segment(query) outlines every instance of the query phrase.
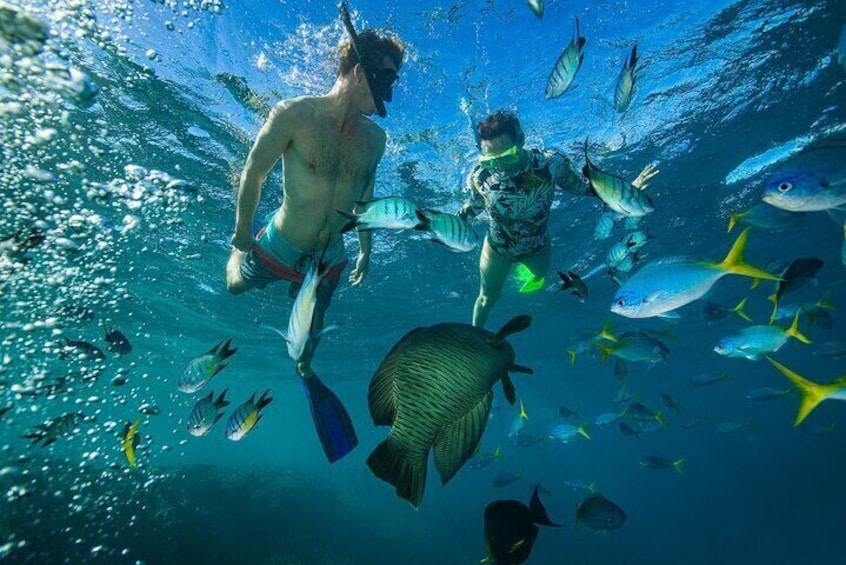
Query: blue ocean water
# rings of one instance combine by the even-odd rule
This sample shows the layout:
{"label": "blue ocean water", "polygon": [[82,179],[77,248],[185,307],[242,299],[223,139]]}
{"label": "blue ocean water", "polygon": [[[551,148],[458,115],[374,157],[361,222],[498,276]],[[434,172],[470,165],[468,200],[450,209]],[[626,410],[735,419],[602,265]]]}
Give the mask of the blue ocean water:
{"label": "blue ocean water", "polygon": [[[478,283],[478,251],[459,255],[408,233],[377,233],[370,275],[360,288],[342,283],[326,319],[342,327],[322,340],[314,368],[348,407],[360,439],[360,447],[334,465],[326,462],[284,343],[256,322],[285,326],[292,302],[284,284],[234,297],[226,293],[222,276],[234,220],[233,176],[239,173],[253,139],[275,100],[328,91],[335,77],[335,49],[345,37],[334,2],[60,0],[15,3],[49,31],[13,34],[21,22],[0,18],[0,138],[2,142],[0,237],[37,226],[47,239],[22,256],[4,250],[0,267],[0,407],[12,406],[0,419],[0,563],[196,563],[315,564],[476,563],[485,556],[482,514],[487,503],[508,497],[528,503],[530,487],[542,479],[548,513],[567,528],[541,530],[529,563],[839,563],[844,410],[835,400],[823,403],[800,428],[792,427],[798,401],[795,394],[767,402],[746,399],[752,388],[790,386],[768,362],[722,358],[712,351],[717,340],[747,325],[735,315],[706,321],[701,300],[681,309],[665,362],[629,364],[625,382],[638,401],[657,411],[662,393],[680,402],[681,416],[663,408],[670,425],[634,439],[593,423],[600,413],[622,411],[613,361],[602,363],[590,346],[571,364],[568,352],[611,318],[615,330],[667,330],[667,321],[625,319],[608,312],[616,285],[602,274],[587,279],[591,296],[583,305],[551,280],[542,292],[522,295],[511,281],[487,324],[495,329],[518,313],[533,315],[532,329],[509,338],[521,363],[535,372],[513,378],[528,415],[523,432],[541,437],[560,421],[560,405],[579,410],[592,437],[520,447],[507,433],[519,408],[506,405],[492,416],[480,447],[503,455],[484,470],[465,467],[444,487],[431,470],[424,502],[417,512],[367,469],[365,459],[388,431],[372,425],[366,399],[371,376],[392,346],[412,328],[448,321],[469,322]],[[584,139],[590,137],[593,161],[629,180],[653,161],[661,171],[648,188],[657,209],[641,223],[654,236],[646,260],[679,254],[721,260],[739,231],[726,232],[730,214],[758,204],[765,179],[776,171],[797,167],[845,177],[843,1],[798,2],[743,1],[548,2],[540,20],[522,0],[435,3],[355,1],[353,18],[359,28],[388,27],[408,43],[408,59],[387,118],[378,121],[388,134],[388,148],[376,178],[376,195],[401,195],[423,206],[455,212],[465,198],[460,189],[477,153],[462,99],[479,115],[504,107],[519,113],[529,145],[560,149],[580,168]],[[799,257],[817,256],[825,263],[815,280],[785,299],[785,304],[812,304],[830,292],[832,327],[802,325],[812,344],[792,340],[775,355],[783,364],[820,383],[845,372],[843,229],[823,212],[813,212],[785,229],[752,228],[747,258],[755,265],[782,267]],[[608,250],[625,232],[620,225],[607,241],[593,237],[601,203],[561,193],[552,212],[553,269],[584,273],[603,263]],[[252,394],[270,388],[274,399],[257,429],[239,443],[226,440],[220,422],[210,435],[196,439],[185,430],[191,409],[211,389],[228,389],[229,413]],[[625,527],[602,536],[574,522],[581,481],[620,505],[629,516]],[[177,391],[179,375],[190,360],[230,337],[239,351],[202,392],[191,396]],[[575,15],[587,40],[584,62],[571,88],[559,99],[545,100],[546,77],[575,30]],[[124,357],[107,352],[101,373],[59,356],[65,338],[104,346],[103,326],[118,327],[134,346]],[[709,300],[729,307],[749,296],[747,311],[758,324],[769,319],[771,282],[750,291],[748,278],[720,280]],[[626,114],[612,107],[615,78],[634,40],[641,56],[637,93]],[[84,418],[44,449],[20,437],[47,420],[78,410]],[[119,442],[124,423],[141,419],[138,469],[129,468]],[[266,183],[258,217],[280,205],[278,168]],[[650,454],[683,461],[683,473],[645,468],[638,462]],[[691,377],[727,372],[730,378],[707,387],[694,387]],[[499,489],[491,481],[500,472],[522,473],[524,480]]]}

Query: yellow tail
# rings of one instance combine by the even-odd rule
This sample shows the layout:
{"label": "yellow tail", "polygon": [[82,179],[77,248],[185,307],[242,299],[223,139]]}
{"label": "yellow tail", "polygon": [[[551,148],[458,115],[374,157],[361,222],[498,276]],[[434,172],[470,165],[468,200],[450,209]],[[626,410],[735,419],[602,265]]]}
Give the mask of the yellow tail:
{"label": "yellow tail", "polygon": [[520,410],[519,417],[527,420],[529,417],[524,408],[524,406],[522,400],[520,402]]}
{"label": "yellow tail", "polygon": [[771,280],[781,280],[778,276],[772,274],[764,270],[750,265],[744,262],[743,256],[746,246],[750,228],[745,228],[737,239],[723,261],[713,265],[716,269],[743,276]]}
{"label": "yellow tail", "polygon": [[134,450],[133,441],[139,427],[141,420],[137,419],[131,426],[122,442],[122,446],[126,457],[131,467],[137,467]]}
{"label": "yellow tail", "polygon": [[591,437],[586,430],[583,424],[578,429],[578,433],[587,439],[589,440],[593,439]]}
{"label": "yellow tail", "polygon": [[809,339],[800,332],[798,326],[799,320],[799,316],[800,312],[799,311],[795,314],[791,327],[784,331],[789,336],[793,337],[801,342],[806,344],[810,344],[811,340]]}
{"label": "yellow tail", "polygon": [[597,338],[601,338],[611,342],[617,342],[618,338],[612,333],[611,323],[610,319],[607,319],[603,328],[596,336]]}
{"label": "yellow tail", "polygon": [[679,474],[684,475],[684,473],[682,469],[682,464],[684,461],[683,457],[673,462],[673,467]]}
{"label": "yellow tail", "polygon": [[818,309],[822,309],[830,311],[834,311],[835,307],[829,301],[830,296],[830,292],[826,292],[815,305]]}
{"label": "yellow tail", "polygon": [[727,230],[727,233],[730,233],[736,225],[742,218],[748,214],[748,211],[739,213],[730,212],[730,217]]}
{"label": "yellow tail", "polygon": [[595,343],[594,345],[600,350],[601,354],[601,361],[604,363],[613,352],[612,348],[603,344]]}
{"label": "yellow tail", "polygon": [[748,298],[743,298],[733,310],[738,316],[745,320],[749,322],[753,322],[753,320],[746,314],[744,309],[746,305]]}
{"label": "yellow tail", "polygon": [[576,356],[576,351],[573,349],[567,349],[566,351],[568,354],[570,358],[570,362],[571,366],[575,366]]}
{"label": "yellow tail", "polygon": [[800,403],[794,426],[801,424],[812,411],[824,400],[838,389],[838,385],[821,385],[808,380],[787,368],[768,356],[766,356],[767,360],[778,370],[791,381],[800,393]]}

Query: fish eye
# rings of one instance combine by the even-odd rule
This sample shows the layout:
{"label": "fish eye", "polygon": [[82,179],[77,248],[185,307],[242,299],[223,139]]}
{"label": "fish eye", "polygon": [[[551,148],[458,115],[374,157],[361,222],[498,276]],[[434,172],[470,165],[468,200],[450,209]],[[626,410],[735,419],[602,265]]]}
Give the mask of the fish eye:
{"label": "fish eye", "polygon": [[787,182],[783,182],[778,186],[778,190],[782,192],[786,192],[792,189],[793,186],[792,183]]}
{"label": "fish eye", "polygon": [[621,298],[622,299],[618,299],[616,304],[620,307],[624,307],[625,305],[625,300]]}

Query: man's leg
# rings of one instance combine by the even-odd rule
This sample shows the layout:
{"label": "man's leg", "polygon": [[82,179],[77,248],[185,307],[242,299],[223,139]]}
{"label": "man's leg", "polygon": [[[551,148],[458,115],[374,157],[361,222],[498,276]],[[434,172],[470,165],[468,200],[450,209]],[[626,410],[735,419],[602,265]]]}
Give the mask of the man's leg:
{"label": "man's leg", "polygon": [[521,261],[529,270],[533,275],[536,280],[546,276],[551,260],[551,244],[547,243],[542,249],[530,256],[526,257]]}
{"label": "man's leg", "polygon": [[340,281],[340,277],[332,277],[331,279],[325,278],[321,281],[318,287],[314,315],[310,337],[302,356],[297,365],[298,373],[304,378],[312,376],[311,361],[320,339],[320,334],[324,327],[324,322],[325,314],[330,304],[334,293]]}
{"label": "man's leg", "polygon": [[226,266],[226,287],[229,292],[233,294],[239,294],[244,292],[251,287],[250,283],[246,282],[241,274],[241,266],[246,256],[245,253],[233,247]]}
{"label": "man's leg", "polygon": [[500,296],[506,279],[512,265],[511,261],[495,252],[485,237],[480,259],[480,291],[475,303],[472,322],[474,326],[483,327],[493,306]]}

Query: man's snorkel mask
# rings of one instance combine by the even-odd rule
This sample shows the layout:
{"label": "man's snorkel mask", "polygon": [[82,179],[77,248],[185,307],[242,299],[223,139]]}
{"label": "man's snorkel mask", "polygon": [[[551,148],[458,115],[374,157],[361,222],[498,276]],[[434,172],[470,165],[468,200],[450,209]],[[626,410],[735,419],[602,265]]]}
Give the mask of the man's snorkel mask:
{"label": "man's snorkel mask", "polygon": [[[491,172],[498,172],[506,175],[515,172],[523,167],[525,157],[523,147],[525,141],[525,137],[521,129],[517,142],[513,145],[502,151],[497,153],[482,153],[478,158],[479,163],[484,167]],[[477,144],[481,150],[481,138]]]}
{"label": "man's snorkel mask", "polygon": [[359,63],[365,71],[365,76],[379,117],[386,117],[387,113],[385,102],[391,102],[393,89],[399,78],[397,72],[391,69],[374,69],[365,61],[363,49],[360,45],[357,33],[352,23],[346,3],[342,1],[339,5],[342,21],[348,33]]}

